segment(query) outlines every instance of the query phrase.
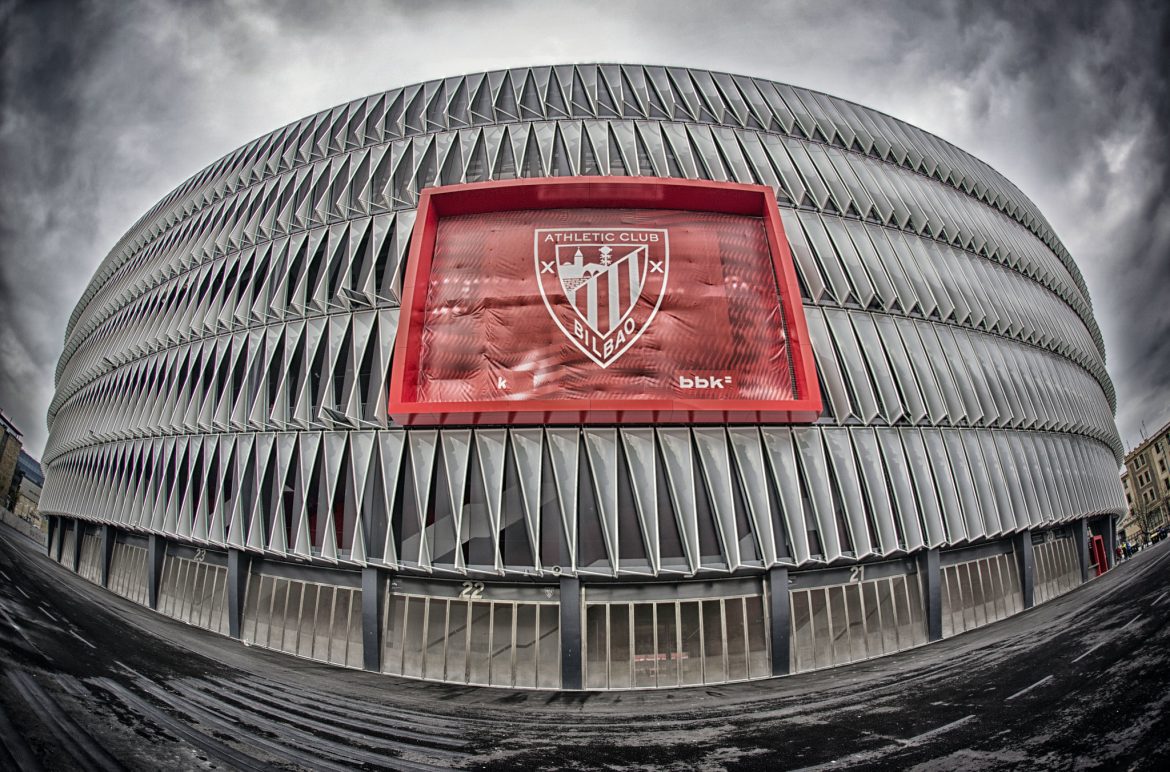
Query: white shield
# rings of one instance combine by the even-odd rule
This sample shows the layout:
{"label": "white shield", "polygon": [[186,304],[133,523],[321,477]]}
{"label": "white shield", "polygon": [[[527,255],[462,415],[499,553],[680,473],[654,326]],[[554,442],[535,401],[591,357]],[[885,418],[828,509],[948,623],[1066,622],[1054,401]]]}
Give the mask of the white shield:
{"label": "white shield", "polygon": [[664,296],[669,260],[668,234],[665,229],[629,228],[536,229],[534,254],[538,284],[547,309],[563,333],[593,361],[604,368],[616,361],[641,336],[655,316]]}

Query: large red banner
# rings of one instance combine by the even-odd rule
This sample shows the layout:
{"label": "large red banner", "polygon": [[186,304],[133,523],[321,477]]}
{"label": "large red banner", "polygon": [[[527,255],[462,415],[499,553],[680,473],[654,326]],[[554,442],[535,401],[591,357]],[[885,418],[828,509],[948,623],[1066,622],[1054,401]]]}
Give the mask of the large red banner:
{"label": "large red banner", "polygon": [[404,301],[390,415],[405,423],[667,420],[813,420],[820,401],[799,378],[807,364],[793,348],[803,329],[798,297],[785,298],[785,277],[779,274],[765,214],[668,208],[661,199],[652,207],[611,205],[624,198],[609,196],[610,206],[559,206],[442,213],[420,211],[425,244],[412,251],[411,260],[429,260],[427,267],[411,266]]}

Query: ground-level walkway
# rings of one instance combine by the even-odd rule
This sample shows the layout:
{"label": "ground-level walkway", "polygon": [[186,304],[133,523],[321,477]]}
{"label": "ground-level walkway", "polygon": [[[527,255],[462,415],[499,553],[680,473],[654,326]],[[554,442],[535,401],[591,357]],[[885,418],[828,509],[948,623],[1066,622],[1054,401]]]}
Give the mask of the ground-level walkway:
{"label": "ground-level walkway", "polygon": [[648,692],[558,693],[447,686],[331,667],[262,650],[176,622],[103,590],[47,559],[40,545],[0,525],[0,768],[173,769],[691,769],[880,768],[965,769],[1170,768],[1170,548],[1164,542],[1061,598],[979,630],[901,654],[825,671],[751,683]]}

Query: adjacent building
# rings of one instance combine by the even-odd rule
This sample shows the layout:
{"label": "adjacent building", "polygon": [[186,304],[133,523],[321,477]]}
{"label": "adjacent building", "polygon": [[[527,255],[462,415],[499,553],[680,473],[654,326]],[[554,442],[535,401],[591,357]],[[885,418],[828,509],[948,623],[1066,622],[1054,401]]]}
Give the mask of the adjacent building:
{"label": "adjacent building", "polygon": [[0,411],[0,505],[11,511],[15,507],[19,487],[18,464],[22,451],[22,433],[3,411]]}
{"label": "adjacent building", "polygon": [[13,513],[38,528],[41,526],[41,518],[38,507],[40,497],[44,483],[44,479],[40,464],[26,452],[22,450],[19,456],[12,486],[15,490],[15,502],[12,508]]}
{"label": "adjacent building", "polygon": [[52,403],[42,510],[51,516],[49,552],[66,566],[126,597],[203,628],[295,655],[413,678],[481,685],[557,689],[659,688],[763,678],[880,656],[984,625],[1072,589],[1088,578],[1089,554],[1106,555],[1125,504],[1116,473],[1122,453],[1100,335],[1080,270],[1041,213],[1014,185],[976,158],[900,120],[825,94],[749,77],[687,69],[624,65],[560,65],[475,74],[407,86],[338,106],[275,130],[218,160],[164,197],[110,251],[71,316]]}
{"label": "adjacent building", "polygon": [[1163,529],[1170,528],[1170,422],[1126,454],[1121,479],[1126,498],[1127,512],[1121,524],[1125,539],[1131,542],[1145,542]]}

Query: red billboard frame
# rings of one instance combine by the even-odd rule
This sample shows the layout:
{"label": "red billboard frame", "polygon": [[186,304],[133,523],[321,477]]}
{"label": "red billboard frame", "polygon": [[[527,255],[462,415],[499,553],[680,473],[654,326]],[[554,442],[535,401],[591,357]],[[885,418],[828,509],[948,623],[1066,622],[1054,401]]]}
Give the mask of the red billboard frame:
{"label": "red billboard frame", "polygon": [[[773,190],[766,186],[667,178],[582,176],[496,181],[430,188],[421,193],[406,267],[389,390],[389,416],[401,425],[453,425],[685,423],[811,423],[821,415],[822,405],[815,363],[792,257]],[[793,371],[794,400],[747,400],[712,398],[660,399],[573,399],[458,402],[417,402],[415,398],[422,328],[439,218],[447,216],[523,210],[573,208],[621,208],[664,209],[741,215],[762,218],[773,263]]]}

